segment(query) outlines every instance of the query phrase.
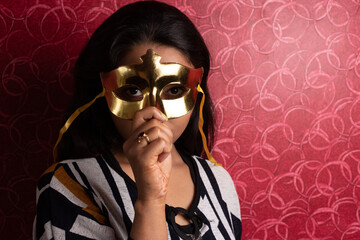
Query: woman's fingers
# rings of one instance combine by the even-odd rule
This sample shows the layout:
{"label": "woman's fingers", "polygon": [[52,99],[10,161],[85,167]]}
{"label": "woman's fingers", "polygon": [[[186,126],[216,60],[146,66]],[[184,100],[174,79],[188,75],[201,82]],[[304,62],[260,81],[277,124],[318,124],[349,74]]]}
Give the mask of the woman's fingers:
{"label": "woman's fingers", "polygon": [[145,130],[143,131],[148,137],[149,142],[153,142],[155,140],[159,138],[166,140],[170,145],[172,142],[172,133],[170,129],[166,126],[165,125],[160,123],[161,124],[153,123],[155,124],[150,123],[148,124],[153,126],[149,129],[145,131]]}
{"label": "woman's fingers", "polygon": [[[172,145],[172,137],[173,139],[172,131],[164,124],[156,120],[150,120],[150,121],[144,124],[135,131],[134,132],[124,144],[124,150],[128,148],[135,147],[136,149],[139,147],[144,147],[148,145],[155,140],[160,138],[164,140],[168,145]],[[134,145],[136,146],[131,146]]]}
{"label": "woman's fingers", "polygon": [[[163,154],[167,155],[170,153],[171,149],[171,144],[169,144],[169,142],[161,138],[159,138],[149,143],[145,150],[151,156],[159,156]],[[164,156],[163,155],[161,160],[164,160]]]}
{"label": "woman's fingers", "polygon": [[[172,148],[172,144],[170,140],[164,132],[157,129],[153,128],[148,136],[149,142],[145,139],[140,138],[140,142],[137,139],[125,142],[124,147],[124,151],[127,156],[132,167],[134,172],[135,178],[139,177],[144,178],[145,177],[142,171],[148,172],[148,170],[153,169],[154,171],[154,167],[159,164],[161,164],[155,168],[161,168],[163,172],[168,179],[171,166],[170,153]],[[169,166],[164,169],[162,168],[165,166]]]}
{"label": "woman's fingers", "polygon": [[167,120],[166,116],[158,109],[154,107],[148,107],[136,112],[134,115],[132,122],[132,131],[134,131],[138,128],[143,124],[151,120],[151,119],[155,119],[161,122],[163,122]]}

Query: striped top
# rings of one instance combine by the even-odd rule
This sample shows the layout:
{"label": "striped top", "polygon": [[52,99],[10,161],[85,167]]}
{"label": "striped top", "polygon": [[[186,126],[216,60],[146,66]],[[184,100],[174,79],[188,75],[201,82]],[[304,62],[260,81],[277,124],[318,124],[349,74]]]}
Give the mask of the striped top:
{"label": "striped top", "polygon": [[[33,239],[128,239],[134,217],[134,206],[137,196],[137,190],[135,182],[123,172],[116,160],[111,154],[107,154],[93,158],[66,160],[55,164],[44,173],[38,183],[37,192],[37,213],[34,224]],[[242,229],[239,202],[231,177],[222,166],[215,166],[208,161],[195,156],[186,155],[182,153],[182,158],[189,167],[195,186],[195,196],[189,209],[176,208],[166,205],[168,239],[240,239]],[[183,212],[192,220],[192,224],[181,226],[174,221],[177,212]]]}

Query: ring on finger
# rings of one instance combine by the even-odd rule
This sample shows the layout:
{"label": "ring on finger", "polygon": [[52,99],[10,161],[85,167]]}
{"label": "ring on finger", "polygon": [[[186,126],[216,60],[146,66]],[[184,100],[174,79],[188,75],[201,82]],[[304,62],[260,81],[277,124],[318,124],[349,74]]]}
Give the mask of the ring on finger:
{"label": "ring on finger", "polygon": [[141,134],[140,132],[137,138],[137,142],[140,143],[141,143],[143,139],[145,139],[149,145],[150,141],[149,137],[145,132],[141,132]]}

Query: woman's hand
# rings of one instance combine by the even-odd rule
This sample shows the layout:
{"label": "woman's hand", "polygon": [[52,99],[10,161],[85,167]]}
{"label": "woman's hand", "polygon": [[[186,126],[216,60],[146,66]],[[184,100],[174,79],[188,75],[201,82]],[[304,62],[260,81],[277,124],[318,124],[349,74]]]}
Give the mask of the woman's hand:
{"label": "woman's hand", "polygon": [[[173,136],[172,131],[164,123],[166,120],[160,111],[154,107],[147,107],[137,112],[134,116],[132,122],[130,135],[123,145],[123,150],[131,166],[135,179],[138,191],[138,197],[135,206],[135,216],[130,235],[134,239],[146,239],[150,237],[153,239],[167,239],[167,231],[165,213],[165,203],[172,164],[171,152]],[[138,142],[139,134],[143,132],[147,134],[148,140],[143,138]]]}
{"label": "woman's hand", "polygon": [[[139,202],[143,205],[151,206],[152,205],[164,205],[166,197],[169,177],[170,175],[172,165],[171,152],[173,136],[171,130],[163,123],[167,120],[158,109],[154,107],[148,107],[136,112],[132,121],[131,134],[124,144],[123,149],[125,154],[128,159],[133,171],[138,191],[138,197],[137,202]],[[147,133],[149,140],[149,142],[144,138],[138,143],[138,137],[141,132]]]}

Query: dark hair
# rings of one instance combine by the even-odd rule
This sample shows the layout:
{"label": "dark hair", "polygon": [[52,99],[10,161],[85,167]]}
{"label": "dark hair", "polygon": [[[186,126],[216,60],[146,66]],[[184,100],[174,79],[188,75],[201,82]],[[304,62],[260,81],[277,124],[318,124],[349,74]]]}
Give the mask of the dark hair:
{"label": "dark hair", "polygon": [[[92,100],[102,89],[99,73],[110,71],[118,67],[122,57],[128,53],[134,45],[142,43],[154,43],[174,47],[182,52],[196,68],[203,67],[204,73],[201,85],[206,95],[206,99],[203,111],[204,117],[204,132],[207,137],[210,150],[213,143],[213,121],[211,105],[207,87],[207,81],[210,65],[210,59],[208,50],[200,34],[192,22],[180,11],[176,8],[163,3],[152,1],[145,1],[130,4],[122,7],[101,24],[94,33],[80,55],[74,68],[75,86],[75,93],[65,116],[64,122],[76,109]],[[105,98],[100,98],[88,109],[79,115],[65,134],[58,146],[57,156],[58,160],[74,158],[88,157],[104,153],[112,148],[121,146],[123,142],[111,119]],[[198,129],[199,107],[202,94],[198,94],[198,98],[188,125],[181,137],[175,143],[176,147],[184,150],[192,154],[200,155],[203,150],[201,136]]]}

